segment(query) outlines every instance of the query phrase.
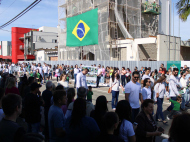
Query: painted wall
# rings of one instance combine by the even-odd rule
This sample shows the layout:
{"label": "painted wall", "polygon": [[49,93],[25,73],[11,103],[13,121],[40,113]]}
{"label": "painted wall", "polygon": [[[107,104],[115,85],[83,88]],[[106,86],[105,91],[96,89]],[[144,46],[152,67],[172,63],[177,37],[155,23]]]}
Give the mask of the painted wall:
{"label": "painted wall", "polygon": [[[33,43],[35,43],[35,49],[39,49],[42,48],[47,49],[45,48],[51,49],[56,47],[54,46],[58,46],[58,34],[56,33],[49,32],[45,32],[33,31]],[[57,43],[54,43],[53,40],[56,40]]]}
{"label": "painted wall", "polygon": [[[179,61],[181,60],[180,55],[180,50],[181,38],[179,37],[171,37],[170,35],[170,47],[169,46],[169,36],[165,35],[158,35],[157,37],[158,41],[157,48],[158,46],[158,51],[157,60],[160,61],[158,60],[167,61]],[[169,51],[169,47],[170,49]]]}
{"label": "painted wall", "polygon": [[19,49],[20,45],[24,46],[24,42],[23,41],[25,40],[21,40],[18,38],[23,37],[24,37],[24,34],[27,33],[33,29],[29,28],[15,27],[14,27],[12,27],[11,32],[12,36],[11,34],[12,38],[12,62],[16,63],[20,60],[24,60],[24,51]]}
{"label": "painted wall", "polygon": [[43,50],[39,51],[37,51],[36,60],[37,61],[45,61],[46,60],[45,57],[45,51]]}
{"label": "painted wall", "polygon": [[49,27],[43,26],[39,28],[39,31],[46,32],[51,32],[58,33],[58,28],[56,27]]}

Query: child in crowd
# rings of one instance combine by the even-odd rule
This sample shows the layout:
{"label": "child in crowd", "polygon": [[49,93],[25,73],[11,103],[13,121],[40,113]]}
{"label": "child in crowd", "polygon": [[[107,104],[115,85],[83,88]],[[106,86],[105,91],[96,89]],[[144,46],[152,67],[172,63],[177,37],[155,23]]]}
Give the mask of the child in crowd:
{"label": "child in crowd", "polygon": [[41,83],[42,79],[42,77],[40,73],[39,74],[39,69],[37,69],[36,72],[36,79],[39,85]]}
{"label": "child in crowd", "polygon": [[69,84],[69,79],[68,72],[66,76],[66,82],[67,80]]}
{"label": "child in crowd", "polygon": [[92,94],[93,96],[92,87],[90,85],[88,88],[87,98],[87,102],[88,101],[92,102]]}
{"label": "child in crowd", "polygon": [[178,96],[176,101],[173,100],[168,98],[170,102],[174,104],[174,108],[173,109],[167,117],[168,120],[173,119],[171,118],[175,117],[175,115],[181,114],[180,111],[180,105],[182,98],[181,100],[181,96]]}
{"label": "child in crowd", "polygon": [[30,71],[29,75],[31,76],[29,77],[34,77],[34,75],[32,71]]}

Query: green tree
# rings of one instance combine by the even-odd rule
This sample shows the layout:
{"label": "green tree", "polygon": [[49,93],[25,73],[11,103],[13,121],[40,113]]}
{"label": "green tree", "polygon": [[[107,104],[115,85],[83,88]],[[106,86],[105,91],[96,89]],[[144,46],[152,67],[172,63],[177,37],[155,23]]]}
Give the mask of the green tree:
{"label": "green tree", "polygon": [[179,16],[182,21],[186,21],[188,16],[190,15],[190,0],[179,0],[176,5],[176,7],[178,11]]}

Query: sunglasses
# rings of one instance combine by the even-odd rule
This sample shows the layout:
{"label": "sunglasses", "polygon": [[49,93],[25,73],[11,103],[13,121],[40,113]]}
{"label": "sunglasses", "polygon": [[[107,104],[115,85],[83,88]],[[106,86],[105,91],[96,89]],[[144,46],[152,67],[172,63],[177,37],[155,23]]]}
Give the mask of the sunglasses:
{"label": "sunglasses", "polygon": [[138,79],[140,77],[135,77],[133,78]]}
{"label": "sunglasses", "polygon": [[151,81],[148,81],[148,83],[151,83]]}
{"label": "sunglasses", "polygon": [[182,75],[185,76],[187,75]]}

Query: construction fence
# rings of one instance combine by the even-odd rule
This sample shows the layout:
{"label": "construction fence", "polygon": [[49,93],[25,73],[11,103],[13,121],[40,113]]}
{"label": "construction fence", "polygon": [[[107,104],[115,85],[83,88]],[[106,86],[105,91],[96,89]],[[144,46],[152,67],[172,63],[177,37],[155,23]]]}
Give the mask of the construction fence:
{"label": "construction fence", "polygon": [[167,66],[167,61],[87,61],[77,60],[75,61],[20,61],[17,63],[24,63],[22,62],[29,63],[27,62],[32,63],[41,63],[43,65],[45,63],[53,65],[58,65],[56,64],[62,65],[62,64],[71,66],[72,64],[73,66],[77,64],[78,65],[83,64],[81,65],[90,66],[96,64],[97,67],[100,63],[100,65],[104,65],[105,68],[107,66],[112,67],[110,66],[114,67],[118,67],[119,69],[123,68],[121,67],[130,68],[131,71],[133,71],[135,67],[138,67],[139,70],[141,67],[151,67],[151,71],[152,70],[156,69],[159,70],[160,65],[163,63],[166,68]]}

